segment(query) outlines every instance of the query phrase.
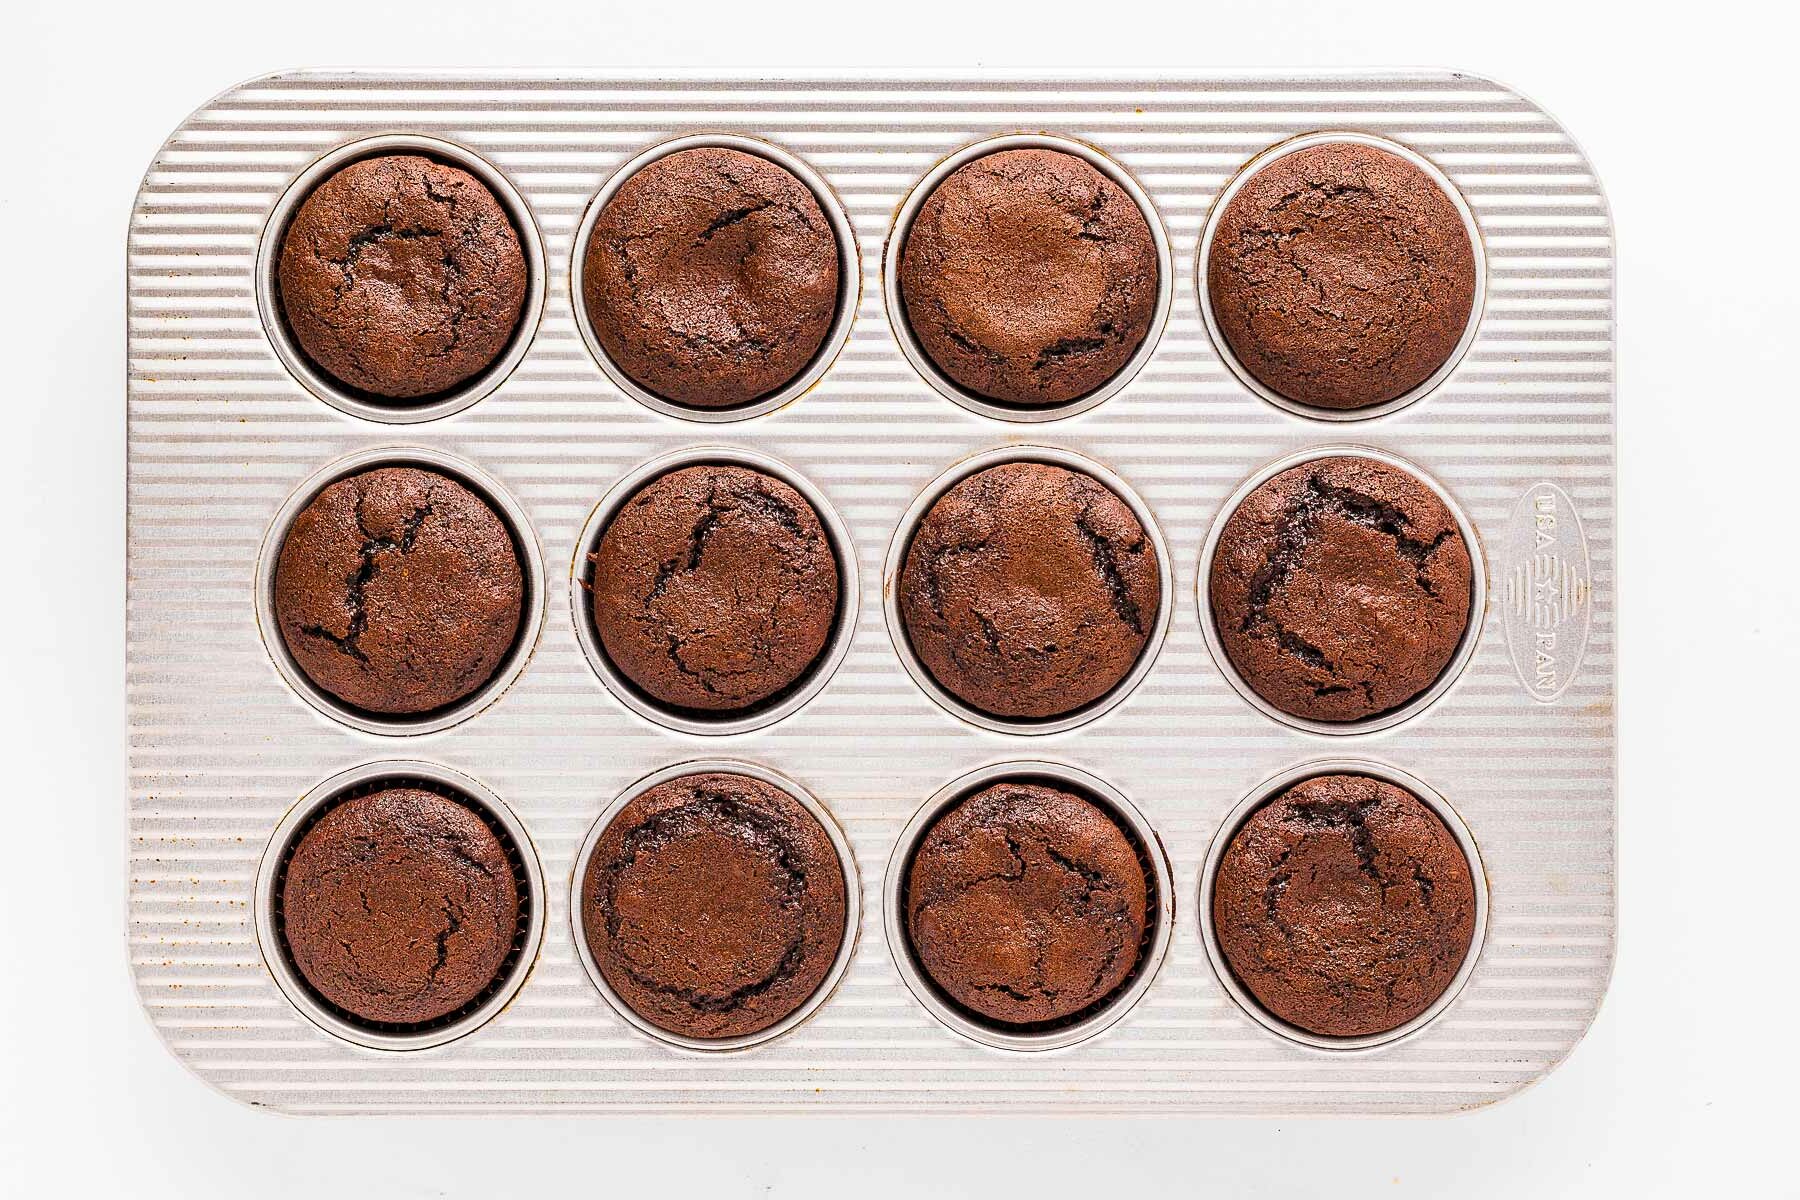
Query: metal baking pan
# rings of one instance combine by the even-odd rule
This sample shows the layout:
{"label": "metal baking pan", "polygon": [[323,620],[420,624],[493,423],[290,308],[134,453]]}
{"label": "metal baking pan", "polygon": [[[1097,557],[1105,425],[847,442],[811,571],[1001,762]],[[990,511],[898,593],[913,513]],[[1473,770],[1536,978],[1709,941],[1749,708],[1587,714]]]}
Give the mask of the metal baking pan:
{"label": "metal baking pan", "polygon": [[[1480,76],[1436,70],[1150,74],[685,74],[665,72],[289,72],[236,86],[189,116],[154,157],[133,211],[128,252],[128,939],[139,995],[170,1050],[201,1078],[239,1101],[299,1113],[711,1111],[1316,1114],[1448,1113],[1487,1104],[1538,1080],[1575,1047],[1606,991],[1615,931],[1613,234],[1599,181],[1569,134],[1527,99]],[[777,1035],[719,1053],[652,1036],[617,1011],[584,970],[568,908],[579,848],[602,813],[659,771],[714,759],[747,764],[802,789],[840,828],[859,883],[858,933],[836,987]],[[1196,288],[1196,254],[1216,199],[1245,164],[1287,139],[1335,130],[1398,144],[1444,174],[1477,229],[1486,293],[1459,359],[1421,395],[1362,420],[1329,422],[1260,397],[1215,348]],[[1383,727],[1329,733],[1275,718],[1245,697],[1209,646],[1198,582],[1209,537],[1234,494],[1274,465],[1331,445],[1409,462],[1454,503],[1486,582],[1477,625],[1441,690]],[[574,312],[571,267],[579,226],[621,166],[691,136],[776,148],[846,222],[845,318],[805,386],[725,422],[694,420],[624,390],[591,349]],[[1446,1001],[1395,1036],[1350,1046],[1301,1037],[1266,1018],[1212,965],[1201,880],[1229,823],[1274,784],[1327,761],[1414,780],[1451,816],[1486,881],[1479,949]],[[920,369],[883,274],[894,230],[922,181],[962,151],[999,138],[1082,146],[1154,216],[1167,286],[1147,348],[1103,398],[1047,418],[977,403]],[[983,455],[1091,462],[1150,519],[1168,570],[1162,630],[1122,693],[1076,720],[1017,730],[922,688],[886,605],[893,555],[922,499]],[[688,724],[657,719],[588,658],[579,591],[596,513],[646,462],[693,454],[777,464],[823,499],[853,569],[840,658],[769,720]],[[889,871],[922,810],[1009,762],[1021,773],[1081,779],[1129,818],[1168,879],[1161,939],[1119,1011],[1048,1041],[985,1036],[929,997],[894,937]],[[298,501],[347,463],[381,454],[456,467],[500,498],[533,562],[527,638],[491,690],[425,723],[358,721],[304,687],[260,614],[268,545]],[[311,375],[269,317],[269,233],[309,175],[366,139],[425,140],[497,182],[528,244],[528,323],[495,370],[406,424]],[[523,845],[535,921],[518,970],[481,1010],[417,1040],[362,1036],[315,1010],[269,945],[267,862],[334,780],[367,780],[373,763],[482,796]]]}

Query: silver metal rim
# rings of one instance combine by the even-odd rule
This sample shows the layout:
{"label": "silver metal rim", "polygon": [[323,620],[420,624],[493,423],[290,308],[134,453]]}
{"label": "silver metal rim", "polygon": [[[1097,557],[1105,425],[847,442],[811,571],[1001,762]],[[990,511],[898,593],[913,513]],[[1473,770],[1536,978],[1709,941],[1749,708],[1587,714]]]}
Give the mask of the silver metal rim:
{"label": "silver metal rim", "polygon": [[[1196,582],[1196,601],[1206,646],[1217,668],[1243,699],[1270,718],[1302,731],[1330,736],[1366,734],[1393,727],[1419,714],[1438,700],[1456,683],[1474,655],[1486,616],[1487,583],[1484,551],[1476,528],[1456,498],[1431,475],[1412,462],[1373,447],[1350,443],[1307,448],[1269,464],[1245,480],[1225,501],[1208,532],[1201,553]],[[1364,457],[1408,473],[1430,488],[1448,509],[1469,552],[1471,564],[1471,595],[1468,619],[1456,650],[1432,685],[1402,706],[1360,721],[1326,722],[1290,714],[1264,699],[1241,675],[1227,653],[1218,632],[1210,598],[1210,580],[1216,548],[1227,522],[1251,492],[1282,472],[1305,463],[1332,457]]]}
{"label": "silver metal rim", "polygon": [[[1336,422],[1363,421],[1397,412],[1436,390],[1458,366],[1477,337],[1487,295],[1487,260],[1483,236],[1472,210],[1463,194],[1435,164],[1410,148],[1388,139],[1351,131],[1323,131],[1295,137],[1264,150],[1243,165],[1216,198],[1205,222],[1195,260],[1195,284],[1203,321],[1214,351],[1241,383],[1266,402],[1294,414],[1312,419]],[[1475,266],[1474,297],[1467,323],[1452,353],[1431,376],[1403,395],[1376,405],[1347,410],[1308,405],[1280,395],[1257,379],[1235,355],[1218,326],[1207,284],[1207,266],[1216,227],[1226,207],[1253,175],[1279,158],[1313,145],[1351,143],[1389,151],[1419,168],[1441,188],[1459,212],[1470,240]]]}
{"label": "silver metal rim", "polygon": [[[276,353],[290,374],[317,398],[351,416],[388,424],[414,424],[437,420],[468,408],[497,389],[523,361],[541,322],[547,292],[546,259],[541,233],[524,197],[496,167],[470,149],[440,138],[397,132],[360,139],[334,149],[305,168],[279,197],[259,237],[255,268],[255,289],[261,324]],[[504,351],[487,368],[447,393],[425,403],[381,402],[347,388],[316,367],[293,340],[280,305],[276,275],[282,238],[294,214],[318,184],[345,165],[382,154],[408,151],[423,153],[449,162],[481,180],[505,209],[516,230],[527,265],[528,285],[516,330]]]}
{"label": "silver metal rim", "polygon": [[[647,1036],[680,1049],[710,1053],[745,1050],[784,1036],[808,1020],[830,999],[842,981],[858,944],[861,918],[861,882],[850,843],[832,813],[806,789],[784,775],[758,765],[734,759],[716,758],[682,762],[645,776],[626,789],[603,810],[586,835],[575,858],[568,891],[571,935],[581,964],[598,993],[620,1017]],[[839,950],[826,976],[806,1002],[774,1025],[753,1033],[724,1038],[696,1038],[665,1029],[641,1016],[609,985],[594,959],[585,935],[581,886],[589,861],[602,834],[628,803],[660,784],[686,776],[707,773],[737,774],[755,779],[787,793],[817,819],[831,841],[844,876],[845,892],[844,930]]]}
{"label": "silver metal rim", "polygon": [[[883,889],[884,931],[894,965],[914,998],[944,1025],[965,1038],[1002,1050],[1037,1052],[1065,1048],[1095,1037],[1125,1017],[1145,995],[1159,971],[1172,940],[1176,901],[1172,871],[1160,839],[1142,811],[1115,787],[1079,768],[1044,760],[1018,760],[993,764],[964,774],[931,795],[901,831],[887,864]],[[1156,916],[1149,946],[1131,983],[1100,1011],[1075,1024],[1043,1033],[1020,1033],[987,1023],[951,1004],[933,986],[914,957],[905,925],[903,887],[907,868],[919,841],[948,807],[989,784],[1023,777],[1047,778],[1063,784],[1110,809],[1113,816],[1127,826],[1142,847],[1154,873],[1158,899]]]}
{"label": "silver metal rim", "polygon": [[[703,446],[676,451],[638,466],[611,487],[590,514],[581,531],[570,566],[569,592],[572,620],[580,646],[591,668],[614,697],[641,717],[671,730],[703,736],[734,735],[765,728],[800,710],[826,686],[844,660],[855,634],[860,602],[860,585],[856,552],[847,526],[822,492],[812,482],[784,462],[753,450],[722,446]],[[799,492],[813,508],[830,542],[840,577],[838,610],[829,640],[796,689],[774,704],[745,714],[721,713],[714,717],[674,711],[649,697],[613,665],[596,630],[586,581],[590,559],[618,510],[650,481],[683,466],[722,464],[741,466],[778,478]]]}
{"label": "silver metal rim", "polygon": [[[1098,148],[1067,137],[1038,133],[1016,133],[986,138],[960,150],[943,160],[916,184],[899,207],[884,248],[883,265],[884,302],[895,339],[910,364],[936,391],[969,411],[999,420],[1034,423],[1064,419],[1095,408],[1127,387],[1151,359],[1168,320],[1174,296],[1173,255],[1166,228],[1150,196],[1126,170]],[[1156,303],[1144,339],[1130,358],[1110,379],[1088,394],[1062,404],[1033,408],[996,402],[971,391],[949,378],[920,346],[907,320],[899,280],[900,253],[920,208],[945,177],[970,162],[998,151],[1023,148],[1054,150],[1080,157],[1123,189],[1138,207],[1150,229],[1156,249],[1159,277]]]}
{"label": "silver metal rim", "polygon": [[[254,895],[256,933],[262,958],[282,993],[306,1019],[336,1037],[373,1050],[414,1051],[442,1045],[468,1035],[500,1013],[521,990],[535,964],[543,939],[547,898],[541,866],[534,845],[523,823],[496,794],[469,776],[439,765],[419,760],[384,760],[353,767],[315,785],[286,813],[269,840],[257,872]],[[274,888],[279,869],[294,835],[319,809],[351,789],[388,779],[430,781],[482,807],[511,837],[526,871],[520,883],[531,899],[524,946],[502,985],[475,1010],[452,1023],[418,1033],[385,1033],[343,1019],[320,1003],[289,962],[274,920]]]}
{"label": "silver metal rim", "polygon": [[[1416,1034],[1445,1012],[1457,999],[1476,968],[1484,946],[1489,906],[1488,884],[1482,858],[1472,833],[1443,795],[1410,773],[1385,764],[1363,759],[1335,758],[1315,760],[1291,767],[1254,788],[1228,814],[1209,847],[1198,890],[1199,925],[1208,961],[1218,982],[1244,1012],[1266,1028],[1288,1040],[1317,1049],[1338,1052],[1362,1050],[1388,1045]],[[1422,1013],[1394,1029],[1374,1034],[1348,1037],[1323,1036],[1287,1023],[1266,1010],[1233,975],[1218,944],[1212,917],[1212,900],[1218,867],[1233,837],[1252,813],[1290,787],[1306,779],[1333,774],[1362,775],[1382,780],[1408,791],[1429,807],[1454,835],[1468,862],[1474,887],[1474,930],[1461,966],[1444,992]]]}
{"label": "silver metal rim", "polygon": [[[1120,476],[1093,460],[1070,451],[1037,445],[1020,445],[992,449],[963,460],[934,479],[905,511],[889,543],[883,573],[884,615],[891,642],[909,677],[940,707],[969,724],[992,731],[1024,735],[1042,735],[1066,731],[1092,722],[1122,703],[1149,674],[1162,647],[1172,620],[1174,581],[1167,543],[1148,505]],[[899,607],[899,581],[917,525],[940,498],[964,479],[990,467],[1013,462],[1038,462],[1056,465],[1091,476],[1129,505],[1158,555],[1159,603],[1153,629],[1131,670],[1106,694],[1069,714],[1037,721],[1010,719],[979,711],[943,688],[913,650]]]}
{"label": "silver metal rim", "polygon": [[[431,733],[456,725],[491,705],[519,679],[536,650],[544,619],[546,581],[541,552],[525,509],[495,479],[466,461],[433,448],[398,445],[369,448],[335,461],[308,478],[285,501],[268,528],[258,554],[254,590],[255,612],[259,635],[279,674],[300,697],[320,712],[345,725],[372,734],[402,736]],[[317,685],[297,663],[281,634],[274,601],[275,577],[282,547],[294,518],[328,486],[351,475],[382,466],[419,466],[445,474],[468,486],[495,511],[508,526],[519,554],[526,592],[517,640],[491,678],[479,689],[454,704],[421,717],[376,714],[354,708]]]}
{"label": "silver metal rim", "polygon": [[[809,391],[831,367],[849,338],[859,304],[861,291],[861,257],[852,224],[841,202],[822,176],[801,159],[771,142],[736,134],[716,133],[688,135],[657,144],[628,160],[611,175],[586,208],[572,245],[569,270],[571,309],[584,343],[597,364],[619,390],[654,411],[689,422],[722,423],[741,421],[777,410]],[[779,165],[800,180],[814,196],[833,231],[838,251],[839,281],[836,311],[823,343],[808,366],[778,390],[751,403],[720,409],[701,408],[669,400],[641,386],[617,365],[603,347],[592,326],[582,295],[586,247],[598,215],[623,183],[644,167],[671,154],[698,148],[728,148],[761,157]]]}

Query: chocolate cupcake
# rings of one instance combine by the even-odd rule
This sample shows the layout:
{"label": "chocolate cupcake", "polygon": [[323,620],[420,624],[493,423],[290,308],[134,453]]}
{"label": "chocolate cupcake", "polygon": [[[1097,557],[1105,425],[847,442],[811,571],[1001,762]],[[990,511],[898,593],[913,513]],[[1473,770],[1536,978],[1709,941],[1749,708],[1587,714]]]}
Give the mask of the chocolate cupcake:
{"label": "chocolate cupcake", "polygon": [[1015,462],[988,468],[961,480],[934,503],[914,531],[898,583],[900,613],[911,648],[941,687],[975,709],[1002,718],[1045,719],[1066,715],[1106,695],[1130,673],[1149,641],[1162,599],[1157,552],[1129,505],[1091,475],[1042,462]]}
{"label": "chocolate cupcake", "polygon": [[1157,245],[1143,213],[1125,189],[1077,155],[1049,149],[1013,149],[986,154],[955,170],[932,189],[905,235],[897,279],[907,321],[921,348],[947,377],[980,397],[1009,404],[1034,407],[1067,403],[1097,390],[1121,370],[1148,335],[1160,284]]}
{"label": "chocolate cupcake", "polygon": [[302,835],[286,862],[281,880],[279,927],[289,959],[308,985],[332,1006],[365,1023],[416,1024],[443,1019],[479,998],[496,980],[511,953],[521,914],[520,885],[502,842],[477,814],[453,799],[410,787],[392,787],[335,804]]}
{"label": "chocolate cupcake", "polygon": [[1216,326],[1243,369],[1270,390],[1297,403],[1342,411],[1395,400],[1428,380],[1456,351],[1475,304],[1476,259],[1467,227],[1457,206],[1430,174],[1398,154],[1359,143],[1335,142],[1304,147],[1270,161],[1247,179],[1217,219],[1205,269]]}
{"label": "chocolate cupcake", "polygon": [[706,465],[676,469],[647,483],[619,508],[599,540],[590,577],[595,630],[612,665],[659,704],[714,713],[742,712],[776,698],[799,682],[818,660],[832,633],[838,613],[839,577],[834,551],[814,509],[798,491],[776,477],[742,466]]}
{"label": "chocolate cupcake", "polygon": [[1273,706],[1294,716],[1325,722],[1358,721],[1397,709],[1432,687],[1454,657],[1471,617],[1472,577],[1470,552],[1448,507],[1428,485],[1405,471],[1365,457],[1331,457],[1308,462],[1280,473],[1251,492],[1230,515],[1217,542],[1208,587],[1219,640],[1242,681]]}
{"label": "chocolate cupcake", "polygon": [[908,865],[904,893],[907,935],[917,962],[931,981],[957,1004],[990,1021],[1011,1027],[1067,1020],[1101,1005],[1121,989],[1140,961],[1154,897],[1138,849],[1114,817],[1093,802],[1060,788],[1022,781],[1000,783],[967,797],[937,819],[921,840]]}
{"label": "chocolate cupcake", "polygon": [[529,275],[517,230],[496,196],[469,172],[417,154],[395,154],[355,161],[329,176],[306,197],[283,234],[277,278],[281,311],[295,342],[316,367],[346,387],[384,399],[411,401],[450,391],[485,370],[504,352],[519,326]]}
{"label": "chocolate cupcake", "polygon": [[614,993],[645,1021],[677,1035],[706,1039],[739,1037],[763,1031],[800,1009],[824,983],[843,944],[848,883],[833,844],[821,821],[784,790],[748,776],[716,772],[683,776],[657,785],[628,802],[603,830],[584,868],[581,899],[584,937],[595,964]]}
{"label": "chocolate cupcake", "polygon": [[467,698],[490,680],[518,639],[525,597],[520,558],[510,529],[487,503],[462,484],[435,471],[410,467],[383,467],[352,475],[327,486],[294,518],[283,541],[274,577],[274,608],[280,635],[297,665],[314,684],[352,707],[376,714],[407,716],[427,713]]}
{"label": "chocolate cupcake", "polygon": [[615,365],[644,389],[674,403],[710,410],[745,405],[782,389],[805,370],[821,351],[838,309],[840,256],[836,234],[812,191],[786,168],[763,156],[723,147],[704,147],[671,153],[644,166],[619,185],[597,215],[583,251],[582,298],[593,333]]}
{"label": "chocolate cupcake", "polygon": [[1413,794],[1391,783],[1364,776],[1339,774],[1305,779],[1255,811],[1231,839],[1216,872],[1211,905],[1215,936],[1232,974],[1274,1017],[1315,1034],[1340,1038],[1391,1032],[1425,1011],[1444,994],[1460,970],[1474,937],[1475,891],[1468,857],[1443,821]]}

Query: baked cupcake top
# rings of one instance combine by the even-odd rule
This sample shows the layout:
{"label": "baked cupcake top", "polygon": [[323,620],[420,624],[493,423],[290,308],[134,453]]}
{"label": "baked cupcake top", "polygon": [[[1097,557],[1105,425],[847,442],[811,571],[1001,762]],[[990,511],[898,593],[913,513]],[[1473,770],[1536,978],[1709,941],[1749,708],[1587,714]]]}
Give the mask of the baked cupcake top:
{"label": "baked cupcake top", "polygon": [[616,189],[596,218],[583,253],[582,299],[594,334],[617,367],[645,390],[675,403],[709,410],[743,405],[780,390],[802,372],[819,353],[836,315],[840,280],[838,239],[812,191],[786,168],[765,157],[729,148],[703,147],[671,153],[640,168]]}
{"label": "baked cupcake top", "polygon": [[1468,230],[1455,203],[1429,174],[1398,154],[1359,143],[1339,142],[1308,146],[1276,158],[1250,176],[1218,217],[1205,269],[1213,315],[1221,334],[1244,369],[1270,390],[1297,403],[1345,411],[1380,404],[1408,393],[1431,377],[1456,350],[1474,306],[1476,262]]}
{"label": "baked cupcake top", "polygon": [[367,1022],[413,1024],[444,1018],[478,998],[492,984],[507,959],[519,927],[520,887],[501,842],[479,816],[455,800],[410,787],[394,787],[337,803],[303,834],[287,861],[282,885],[281,931],[291,962],[311,987],[335,1007]]}
{"label": "baked cupcake top", "polygon": [[583,871],[582,906],[584,937],[600,973],[620,999],[646,1021],[673,1033],[698,1038],[727,1038],[761,1032],[804,1006],[827,978],[843,943],[847,884],[831,839],[816,817],[785,791],[746,775],[713,772],[684,776],[655,786],[627,803],[605,827]]}
{"label": "baked cupcake top", "polygon": [[920,207],[902,246],[898,280],[906,318],[922,349],[946,376],[978,396],[1014,405],[1042,406],[1066,403],[1093,392],[1119,372],[1143,342],[1152,321],[1160,282],[1156,243],[1143,213],[1125,190],[1078,155],[1046,149],[1001,150],[973,160],[941,180]]}
{"label": "baked cupcake top", "polygon": [[1392,1031],[1426,1010],[1444,993],[1460,970],[1474,936],[1474,885],[1468,859],[1444,822],[1412,793],[1387,782],[1359,775],[1324,775],[1300,782],[1254,812],[1233,837],[1217,870],[1211,908],[1216,938],[1233,975],[1274,1017],[1324,1036],[1360,1036]]}
{"label": "baked cupcake top", "polygon": [[1162,598],[1157,552],[1128,504],[1090,475],[1048,463],[1016,462],[988,468],[958,482],[932,505],[916,527],[898,584],[900,612],[911,647],[940,686],[974,708],[999,717],[1039,719],[1065,715],[1107,694],[1129,674],[1148,642]]}
{"label": "baked cupcake top", "polygon": [[293,520],[283,541],[274,578],[274,606],[280,634],[298,666],[317,686],[353,707],[380,714],[416,716],[465,699],[489,681],[517,640],[523,611],[524,587],[519,555],[508,527],[487,503],[462,484],[438,472],[412,467],[379,467],[326,486]]}
{"label": "baked cupcake top", "polygon": [[1405,471],[1370,458],[1348,456],[1315,460],[1284,471],[1252,491],[1230,515],[1218,540],[1208,585],[1219,641],[1242,679],[1270,704],[1297,717],[1330,722],[1358,721],[1402,706],[1433,686],[1456,653],[1471,614],[1472,563],[1451,511],[1428,485]]}
{"label": "baked cupcake top", "polygon": [[594,620],[604,651],[617,669],[660,704],[713,712],[741,711],[774,698],[799,680],[822,653],[835,623],[839,596],[838,570],[832,547],[813,508],[801,494],[779,478],[741,466],[705,465],[677,469],[648,482],[619,509],[598,542],[591,575]]}
{"label": "baked cupcake top", "polygon": [[278,266],[279,300],[288,328],[312,364],[345,386],[388,400],[417,400],[450,390],[482,372],[502,354],[518,328],[529,277],[518,234],[501,203],[483,183],[464,170],[415,154],[395,154],[355,161],[326,178],[304,200],[284,233]]}
{"label": "baked cupcake top", "polygon": [[940,816],[921,841],[906,871],[905,898],[908,936],[918,962],[933,982],[958,1004],[989,1020],[1008,1025],[1026,1025],[1072,1017],[1106,1000],[1126,981],[1139,961],[1150,914],[1149,884],[1137,849],[1113,817],[1091,801],[1059,788],[1026,782],[1004,782],[975,793]]}

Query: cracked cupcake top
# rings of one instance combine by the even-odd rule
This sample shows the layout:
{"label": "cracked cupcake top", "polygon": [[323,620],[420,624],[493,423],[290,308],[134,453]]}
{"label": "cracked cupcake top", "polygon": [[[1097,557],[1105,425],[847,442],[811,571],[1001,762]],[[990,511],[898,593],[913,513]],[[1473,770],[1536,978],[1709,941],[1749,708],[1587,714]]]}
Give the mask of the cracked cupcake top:
{"label": "cracked cupcake top", "polygon": [[331,1004],[365,1021],[410,1024],[442,1019],[479,997],[491,984],[508,957],[517,929],[520,910],[519,885],[501,842],[481,818],[454,800],[415,788],[394,787],[338,803],[306,831],[287,860],[282,891],[281,932],[291,960],[304,979]]}
{"label": "cracked cupcake top", "polygon": [[1331,722],[1357,721],[1401,707],[1433,685],[1454,656],[1469,621],[1472,583],[1471,559],[1450,510],[1430,487],[1405,471],[1362,456],[1318,459],[1283,472],[1253,490],[1230,515],[1217,543],[1208,589],[1220,642],[1242,679],[1271,705],[1298,717]]}
{"label": "cracked cupcake top", "polygon": [[1474,936],[1474,884],[1468,860],[1453,834],[1435,813],[1410,792],[1382,780],[1356,775],[1326,775],[1302,781],[1255,811],[1232,838],[1216,872],[1212,906],[1215,935],[1233,974],[1272,1015],[1301,1028],[1325,1036],[1360,1036],[1390,1031],[1422,1013],[1443,994],[1458,973]]}
{"label": "cracked cupcake top", "polygon": [[1106,486],[1086,474],[1048,463],[1018,462],[991,467],[961,480],[934,503],[917,525],[898,584],[900,611],[911,647],[941,687],[975,708],[1000,717],[1038,719],[1065,715],[1105,695],[1129,673],[1148,642],[1162,600],[1157,553],[1130,507]]}
{"label": "cracked cupcake top", "polygon": [[657,702],[716,713],[743,710],[772,699],[798,681],[823,652],[836,620],[840,581],[832,547],[813,508],[799,492],[778,478],[743,466],[705,465],[677,469],[652,480],[622,505],[599,540],[590,580],[596,631],[611,663]]}
{"label": "cracked cupcake top", "polygon": [[595,220],[584,251],[582,300],[595,335],[613,362],[644,389],[674,403],[710,409],[744,405],[783,388],[813,361],[829,332],[838,304],[839,254],[836,236],[811,190],[782,165],[758,155],[718,146],[674,152],[643,167],[619,185]]}
{"label": "cracked cupcake top", "polygon": [[396,154],[357,161],[330,175],[305,198],[284,234],[278,266],[279,299],[288,327],[302,350],[317,367],[348,387],[389,399],[412,400],[448,391],[483,371],[505,350],[519,322],[529,277],[518,234],[494,193],[468,172],[420,155]]}
{"label": "cracked cupcake top", "polygon": [[1156,244],[1142,211],[1120,186],[1075,154],[1045,149],[1002,150],[973,160],[941,180],[920,207],[903,246],[898,281],[909,325],[927,355],[952,380],[982,397],[1031,407],[1065,403],[1097,390],[1126,364],[1148,333],[1160,284]]}
{"label": "cracked cupcake top", "polygon": [[608,984],[633,1011],[662,1029],[696,1038],[739,1037],[769,1028],[805,1004],[828,976],[845,936],[846,878],[829,835],[814,815],[784,790],[747,776],[724,772],[687,775],[655,786],[627,803],[605,827],[583,871],[582,928],[592,957]]}
{"label": "cracked cupcake top", "polygon": [[933,982],[960,1005],[1002,1024],[1023,1025],[1069,1018],[1106,1000],[1126,981],[1139,960],[1150,915],[1150,889],[1138,851],[1113,817],[1091,801],[1061,789],[1024,782],[998,783],[959,802],[936,821],[922,839],[907,869],[904,900],[908,935],[920,965]]}
{"label": "cracked cupcake top", "polygon": [[1451,356],[1460,340],[1474,305],[1475,259],[1467,228],[1453,201],[1430,176],[1402,156],[1355,142],[1308,146],[1275,159],[1252,175],[1230,201],[1216,225],[1206,267],[1210,300],[1218,328],[1243,368],[1272,391],[1300,403],[1335,409],[1355,409],[1396,399],[1424,382]]}
{"label": "cracked cupcake top", "polygon": [[301,670],[319,687],[354,707],[383,715],[423,714],[459,701],[486,684],[514,644],[520,628],[524,591],[519,556],[507,526],[484,501],[460,483],[430,470],[386,466],[348,477],[326,487],[295,517],[285,536],[274,577],[274,606],[281,637]]}

